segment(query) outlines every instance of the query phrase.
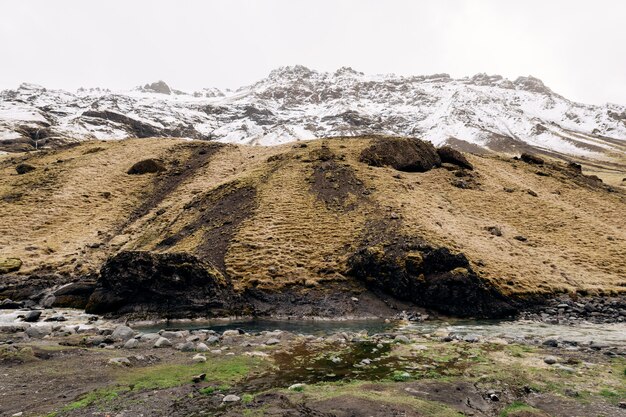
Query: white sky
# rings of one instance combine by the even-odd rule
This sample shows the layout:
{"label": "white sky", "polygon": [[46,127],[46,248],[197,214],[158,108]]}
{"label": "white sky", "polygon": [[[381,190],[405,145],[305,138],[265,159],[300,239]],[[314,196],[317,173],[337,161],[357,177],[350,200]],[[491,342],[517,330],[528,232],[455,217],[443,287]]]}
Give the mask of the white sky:
{"label": "white sky", "polygon": [[444,72],[459,78],[481,72],[501,75],[513,79],[519,75],[535,75],[554,90],[573,100],[601,104],[607,101],[626,105],[626,0],[440,0],[424,1],[376,0],[278,0],[256,1],[233,0],[215,1],[114,0],[98,1],[72,0],[0,0],[0,89],[17,87],[21,82],[32,82],[53,88],[104,87],[123,90],[163,78],[173,88],[190,91],[206,87],[235,88],[258,80],[278,66],[300,64],[319,70],[333,71],[344,65],[366,73],[426,74]]}

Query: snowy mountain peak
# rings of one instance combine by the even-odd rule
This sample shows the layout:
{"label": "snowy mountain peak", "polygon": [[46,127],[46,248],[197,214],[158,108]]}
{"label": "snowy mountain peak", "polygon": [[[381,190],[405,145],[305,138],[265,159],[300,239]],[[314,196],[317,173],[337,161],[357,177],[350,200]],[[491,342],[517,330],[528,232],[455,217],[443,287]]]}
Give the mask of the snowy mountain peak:
{"label": "snowy mountain peak", "polygon": [[206,88],[190,94],[172,88],[161,80],[128,92],[114,92],[104,89],[81,89],[75,93],[23,83],[19,88],[0,92],[0,150],[26,150],[38,145],[50,146],[88,139],[118,139],[128,137],[171,136],[239,143],[270,145],[319,137],[382,134],[420,137],[439,145],[447,143],[466,150],[479,151],[516,152],[530,150],[558,155],[583,155],[593,157],[624,151],[626,144],[626,107],[621,105],[586,105],[571,101],[555,93],[537,78],[530,76],[509,80],[501,76],[482,73],[455,80],[445,73],[413,76],[367,75],[346,66],[334,72],[319,72],[300,65],[276,68],[264,79],[235,91]]}

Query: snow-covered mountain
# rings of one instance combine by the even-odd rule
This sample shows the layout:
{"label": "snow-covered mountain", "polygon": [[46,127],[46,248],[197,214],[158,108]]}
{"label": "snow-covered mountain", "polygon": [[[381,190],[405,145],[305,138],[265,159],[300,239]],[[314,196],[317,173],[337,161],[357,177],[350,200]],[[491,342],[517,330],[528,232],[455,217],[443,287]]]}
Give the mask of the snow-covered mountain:
{"label": "snow-covered mountain", "polygon": [[117,139],[131,137],[173,136],[238,143],[273,145],[291,141],[342,135],[348,136],[375,133],[420,137],[437,145],[447,143],[465,150],[478,152],[485,151],[514,152],[531,148],[539,152],[592,157],[613,152],[622,152],[626,141],[626,106],[610,104],[599,106],[573,102],[553,92],[538,79],[528,76],[511,81],[499,76],[482,74],[455,80],[446,74],[423,76],[367,75],[344,67],[333,73],[319,72],[300,66],[278,68],[266,78],[233,92],[210,88],[192,93],[177,91],[161,81],[143,86],[129,92],[115,92],[99,89],[82,89],[73,93],[23,83],[18,89],[0,91],[0,150],[23,150],[89,139]]}

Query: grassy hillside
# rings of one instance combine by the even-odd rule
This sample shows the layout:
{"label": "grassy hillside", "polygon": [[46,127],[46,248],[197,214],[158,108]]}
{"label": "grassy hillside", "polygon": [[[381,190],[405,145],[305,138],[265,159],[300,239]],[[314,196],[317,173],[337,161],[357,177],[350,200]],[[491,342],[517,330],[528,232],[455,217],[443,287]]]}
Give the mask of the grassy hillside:
{"label": "grassy hillside", "polygon": [[[376,138],[337,138],[273,147],[251,147],[168,139],[147,139],[86,143],[66,149],[1,158],[0,163],[0,258],[21,258],[23,265],[16,275],[55,273],[63,283],[98,271],[106,258],[123,250],[148,250],[158,252],[187,252],[211,263],[231,280],[236,290],[255,288],[272,292],[297,287],[323,290],[328,282],[353,283],[348,260],[368,241],[371,247],[387,248],[399,239],[417,239],[433,247],[444,247],[468,257],[470,270],[503,294],[515,296],[564,292],[603,294],[626,292],[626,226],[626,194],[624,186],[607,186],[557,162],[535,165],[507,157],[466,155],[475,170],[464,170],[448,164],[425,172],[402,172],[388,166],[374,167],[360,161],[360,155]],[[127,173],[133,164],[150,157],[161,162],[165,171],[134,176]],[[17,164],[28,164],[36,169],[21,175],[16,173]]]}

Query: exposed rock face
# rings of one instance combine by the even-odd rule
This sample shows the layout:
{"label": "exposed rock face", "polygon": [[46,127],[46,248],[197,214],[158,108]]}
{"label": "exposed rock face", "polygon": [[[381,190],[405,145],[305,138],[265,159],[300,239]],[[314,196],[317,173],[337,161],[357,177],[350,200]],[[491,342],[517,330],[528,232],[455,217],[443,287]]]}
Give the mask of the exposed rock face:
{"label": "exposed rock face", "polygon": [[473,170],[473,166],[461,152],[449,146],[444,146],[437,149],[437,153],[441,159],[442,163],[450,163],[469,170]]}
{"label": "exposed rock face", "polygon": [[400,171],[415,172],[424,172],[441,165],[441,160],[436,150],[432,144],[418,139],[408,138],[381,138],[375,140],[369,147],[363,150],[360,157],[360,161],[372,166],[390,166]]}
{"label": "exposed rock face", "polygon": [[369,286],[379,289],[396,297],[455,316],[499,317],[511,314],[516,311],[506,298],[494,288],[486,284],[472,269],[466,257],[462,253],[455,254],[444,248],[434,248],[424,244],[417,239],[405,238],[398,238],[394,243],[365,246],[352,255],[348,262],[349,268],[348,274],[354,276]]}
{"label": "exposed rock face", "polygon": [[209,263],[201,261],[192,255],[184,253],[169,253],[163,254],[138,251],[125,251],[111,258],[102,267],[97,286],[86,307],[86,311],[92,313],[162,313],[173,316],[200,312],[207,315],[228,307],[231,297],[231,288],[220,272]]}
{"label": "exposed rock face", "polygon": [[[431,141],[438,146],[448,143],[455,147],[464,142],[483,151],[518,152],[524,148],[540,153],[556,151],[563,154],[595,156],[621,150],[618,140],[626,138],[626,106],[613,104],[594,106],[573,102],[555,93],[534,77],[521,77],[513,82],[496,75],[478,74],[472,77],[453,79],[447,74],[407,76],[367,75],[346,67],[334,72],[320,72],[300,66],[279,68],[252,85],[224,93],[213,87],[190,93],[177,92],[161,81],[146,85],[131,93],[106,91],[98,88],[73,92],[54,90],[24,83],[17,89],[0,92],[0,150],[23,151],[43,146],[52,147],[85,139],[115,139],[124,137],[171,136],[201,139],[219,139],[226,142],[269,145],[314,138],[376,134],[419,137]],[[537,146],[536,137],[540,137],[541,148]]]}
{"label": "exposed rock face", "polygon": [[152,84],[146,84],[143,88],[144,91],[146,91],[158,93],[163,94],[171,94],[172,92],[170,88],[164,81],[160,80],[159,81],[151,83]]}

